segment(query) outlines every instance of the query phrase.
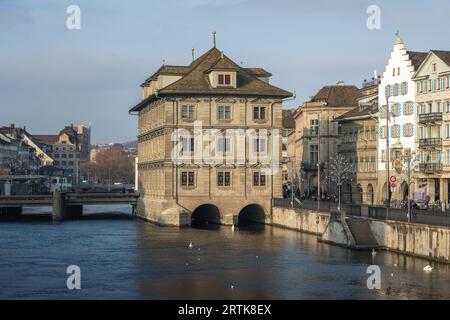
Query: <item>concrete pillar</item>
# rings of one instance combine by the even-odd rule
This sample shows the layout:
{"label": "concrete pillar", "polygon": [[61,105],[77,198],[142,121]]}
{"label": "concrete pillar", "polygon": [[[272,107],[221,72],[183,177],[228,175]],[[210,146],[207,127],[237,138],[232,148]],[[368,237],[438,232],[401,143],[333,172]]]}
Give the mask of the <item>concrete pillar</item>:
{"label": "concrete pillar", "polygon": [[447,204],[448,202],[448,179],[443,178],[441,179],[440,180],[440,197],[441,203]]}
{"label": "concrete pillar", "polygon": [[65,210],[65,196],[66,194],[62,192],[55,191],[53,194],[53,221],[63,221],[65,218],[66,213]]}
{"label": "concrete pillar", "polygon": [[435,201],[435,183],[434,179],[427,179],[427,194],[429,195],[430,199],[430,203],[434,203]]}

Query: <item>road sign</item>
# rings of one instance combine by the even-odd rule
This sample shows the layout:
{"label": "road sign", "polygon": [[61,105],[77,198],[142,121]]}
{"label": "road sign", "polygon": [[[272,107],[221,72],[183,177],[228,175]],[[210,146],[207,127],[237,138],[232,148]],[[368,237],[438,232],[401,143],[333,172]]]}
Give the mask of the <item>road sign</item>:
{"label": "road sign", "polygon": [[391,176],[389,180],[390,180],[390,182],[395,184],[396,180],[397,180],[395,176]]}

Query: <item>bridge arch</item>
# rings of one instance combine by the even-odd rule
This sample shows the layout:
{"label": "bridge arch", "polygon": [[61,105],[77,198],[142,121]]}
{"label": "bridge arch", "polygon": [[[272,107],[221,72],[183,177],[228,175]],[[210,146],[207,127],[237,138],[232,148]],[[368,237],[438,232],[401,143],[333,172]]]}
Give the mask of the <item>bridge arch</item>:
{"label": "bridge arch", "polygon": [[266,212],[265,210],[261,205],[257,204],[250,204],[242,208],[238,216],[238,224],[253,223],[257,223],[264,224],[265,222]]}
{"label": "bridge arch", "polygon": [[221,216],[220,211],[218,207],[212,204],[202,204],[195,209],[192,213],[191,218],[191,226],[202,226],[211,224],[215,225],[219,225],[221,222]]}

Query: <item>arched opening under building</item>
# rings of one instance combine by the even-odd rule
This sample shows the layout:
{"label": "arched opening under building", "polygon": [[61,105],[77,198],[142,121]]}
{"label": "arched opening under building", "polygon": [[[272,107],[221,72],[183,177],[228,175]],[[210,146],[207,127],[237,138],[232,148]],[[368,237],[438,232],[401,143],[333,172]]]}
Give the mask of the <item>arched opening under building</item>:
{"label": "arched opening under building", "polygon": [[220,213],[219,209],[215,205],[209,204],[203,204],[196,208],[193,212],[191,216],[191,226],[195,228],[218,229],[220,226],[221,221],[220,218]]}
{"label": "arched opening under building", "polygon": [[367,188],[367,200],[366,198],[367,203],[373,205],[374,203],[374,189],[372,184],[369,184]]}
{"label": "arched opening under building", "polygon": [[[386,192],[387,192],[386,187],[387,187],[387,183],[385,182],[383,185],[381,197],[380,198],[382,199],[381,203],[382,205],[386,205],[387,201],[387,197]],[[389,189],[389,202],[392,198],[392,192],[390,186]]]}
{"label": "arched opening under building", "polygon": [[265,227],[265,211],[263,207],[257,204],[251,204],[246,206],[239,212],[238,219],[238,225],[240,229],[246,229],[258,231],[259,230],[263,230]]}
{"label": "arched opening under building", "polygon": [[359,183],[356,188],[357,192],[356,197],[357,197],[356,202],[358,204],[362,204],[363,202],[363,190],[361,185]]}
{"label": "arched opening under building", "polygon": [[403,201],[407,201],[409,196],[409,187],[406,182],[403,182],[401,185],[401,191],[402,199]]}
{"label": "arched opening under building", "polygon": [[351,184],[350,183],[346,183],[343,188],[343,202],[349,204],[353,203],[352,202],[352,197],[353,197]]}

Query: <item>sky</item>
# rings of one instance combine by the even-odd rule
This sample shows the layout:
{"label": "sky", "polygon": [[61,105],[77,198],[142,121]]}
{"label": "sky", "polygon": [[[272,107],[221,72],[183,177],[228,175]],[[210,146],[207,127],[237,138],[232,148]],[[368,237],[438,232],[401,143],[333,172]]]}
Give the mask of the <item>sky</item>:
{"label": "sky", "polygon": [[[195,48],[197,57],[212,47],[212,32],[217,31],[217,47],[236,62],[246,67],[262,67],[272,73],[271,83],[296,94],[295,100],[285,102],[285,108],[297,107],[316,93],[322,86],[335,84],[340,80],[360,87],[364,79],[370,79],[376,70],[381,75],[389,57],[396,31],[400,32],[408,50],[425,51],[432,49],[450,50],[450,35],[449,29],[450,0],[411,1],[401,0],[371,1],[365,0],[315,0],[311,1],[273,0],[83,0],[0,0],[0,126],[14,123],[34,134],[54,134],[68,124],[87,124],[92,126],[92,143],[124,142],[136,139],[137,118],[128,114],[128,109],[141,100],[140,83],[160,67],[164,59],[166,64],[187,65],[191,60],[191,49]],[[80,7],[81,28],[74,30],[67,29],[66,22],[70,15],[66,11],[71,4]],[[380,7],[380,29],[370,30],[367,26],[367,9],[371,4]]]}

